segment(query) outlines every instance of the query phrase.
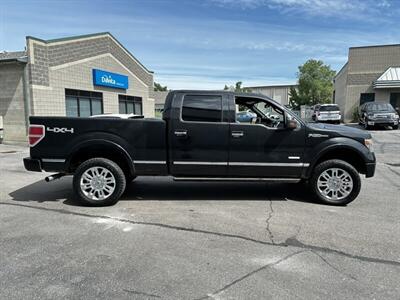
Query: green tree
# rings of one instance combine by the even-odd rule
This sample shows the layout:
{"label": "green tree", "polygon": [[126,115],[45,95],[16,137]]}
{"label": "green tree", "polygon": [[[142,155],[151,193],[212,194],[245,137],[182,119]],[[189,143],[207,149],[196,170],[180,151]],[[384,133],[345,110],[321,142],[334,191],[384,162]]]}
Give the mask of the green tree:
{"label": "green tree", "polygon": [[167,86],[163,86],[160,84],[156,82],[154,82],[154,91],[166,91],[168,90]]}
{"label": "green tree", "polygon": [[310,59],[302,65],[298,67],[299,71],[297,75],[298,79],[298,89],[290,88],[290,105],[295,109],[299,109],[301,105],[312,105],[332,102],[333,92],[333,81],[336,71],[332,70],[329,65],[325,65],[321,60]]}

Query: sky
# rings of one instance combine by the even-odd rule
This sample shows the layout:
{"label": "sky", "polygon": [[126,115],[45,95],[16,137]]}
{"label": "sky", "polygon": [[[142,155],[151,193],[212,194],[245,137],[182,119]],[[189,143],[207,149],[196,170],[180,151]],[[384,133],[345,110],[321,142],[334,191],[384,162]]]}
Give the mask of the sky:
{"label": "sky", "polygon": [[12,51],[25,49],[25,35],[48,39],[107,31],[112,33],[137,59],[155,73],[155,80],[171,89],[191,88],[196,89],[219,89],[239,81],[248,86],[295,83],[299,65],[310,59],[321,59],[338,72],[347,60],[348,47],[400,43],[399,17],[400,11],[400,0],[131,0],[83,1],[39,0],[0,0],[0,50]]}

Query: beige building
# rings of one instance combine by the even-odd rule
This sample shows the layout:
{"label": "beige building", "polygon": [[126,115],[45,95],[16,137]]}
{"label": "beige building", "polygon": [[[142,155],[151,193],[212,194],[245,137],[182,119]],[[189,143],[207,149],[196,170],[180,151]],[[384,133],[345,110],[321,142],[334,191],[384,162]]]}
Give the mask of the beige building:
{"label": "beige building", "polygon": [[334,98],[336,103],[340,106],[345,121],[352,121],[354,111],[358,108],[360,104],[371,101],[378,101],[390,103],[396,108],[400,108],[400,45],[383,45],[379,46],[353,47],[349,49],[348,61],[338,73],[335,78],[334,82],[335,90]]}
{"label": "beige building", "polygon": [[9,53],[5,52],[0,53],[0,114],[3,118],[4,134],[4,141],[25,141],[29,115],[46,116],[69,116],[86,117],[92,115],[106,113],[129,113],[142,114],[148,117],[154,117],[153,80],[153,73],[144,66],[121,44],[108,32],[82,36],[78,36],[52,40],[44,40],[32,37],[26,37],[26,50],[22,51]]}
{"label": "beige building", "polygon": [[246,87],[249,89],[254,93],[257,93],[262,94],[271,98],[283,105],[285,105],[289,104],[290,94],[290,89],[293,88],[297,89],[298,85],[294,84],[290,85],[276,85],[260,86]]}

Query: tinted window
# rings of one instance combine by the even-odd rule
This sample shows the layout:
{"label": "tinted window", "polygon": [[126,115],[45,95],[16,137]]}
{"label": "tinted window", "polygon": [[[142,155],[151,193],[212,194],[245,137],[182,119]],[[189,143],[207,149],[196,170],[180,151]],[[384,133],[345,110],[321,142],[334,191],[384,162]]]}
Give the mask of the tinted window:
{"label": "tinted window", "polygon": [[360,96],[360,105],[361,105],[368,102],[374,102],[375,100],[375,93],[361,93]]}
{"label": "tinted window", "polygon": [[137,97],[124,95],[119,95],[119,113],[124,114],[130,114],[132,113],[137,115],[141,115],[142,113],[142,99],[141,97]]}
{"label": "tinted window", "polygon": [[331,105],[327,106],[321,106],[319,110],[320,111],[338,111],[340,110],[338,106],[336,105]]}
{"label": "tinted window", "polygon": [[369,104],[367,108],[368,111],[394,111],[394,108],[389,104],[381,103],[383,104]]}
{"label": "tinted window", "polygon": [[213,122],[221,122],[222,118],[222,96],[213,96],[191,95],[186,95],[184,98],[182,108],[182,119],[185,121]]}
{"label": "tinted window", "polygon": [[102,114],[103,112],[102,97],[102,93],[89,91],[67,89],[65,90],[66,98],[66,115],[72,117],[88,117],[92,115]]}

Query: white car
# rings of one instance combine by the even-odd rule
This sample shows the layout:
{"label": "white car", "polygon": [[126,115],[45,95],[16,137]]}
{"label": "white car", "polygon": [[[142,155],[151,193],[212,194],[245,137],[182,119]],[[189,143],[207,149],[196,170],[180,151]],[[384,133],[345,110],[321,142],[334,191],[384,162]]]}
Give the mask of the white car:
{"label": "white car", "polygon": [[321,104],[314,107],[314,111],[312,117],[313,121],[318,122],[328,122],[340,124],[341,120],[341,114],[339,106],[336,104]]}

